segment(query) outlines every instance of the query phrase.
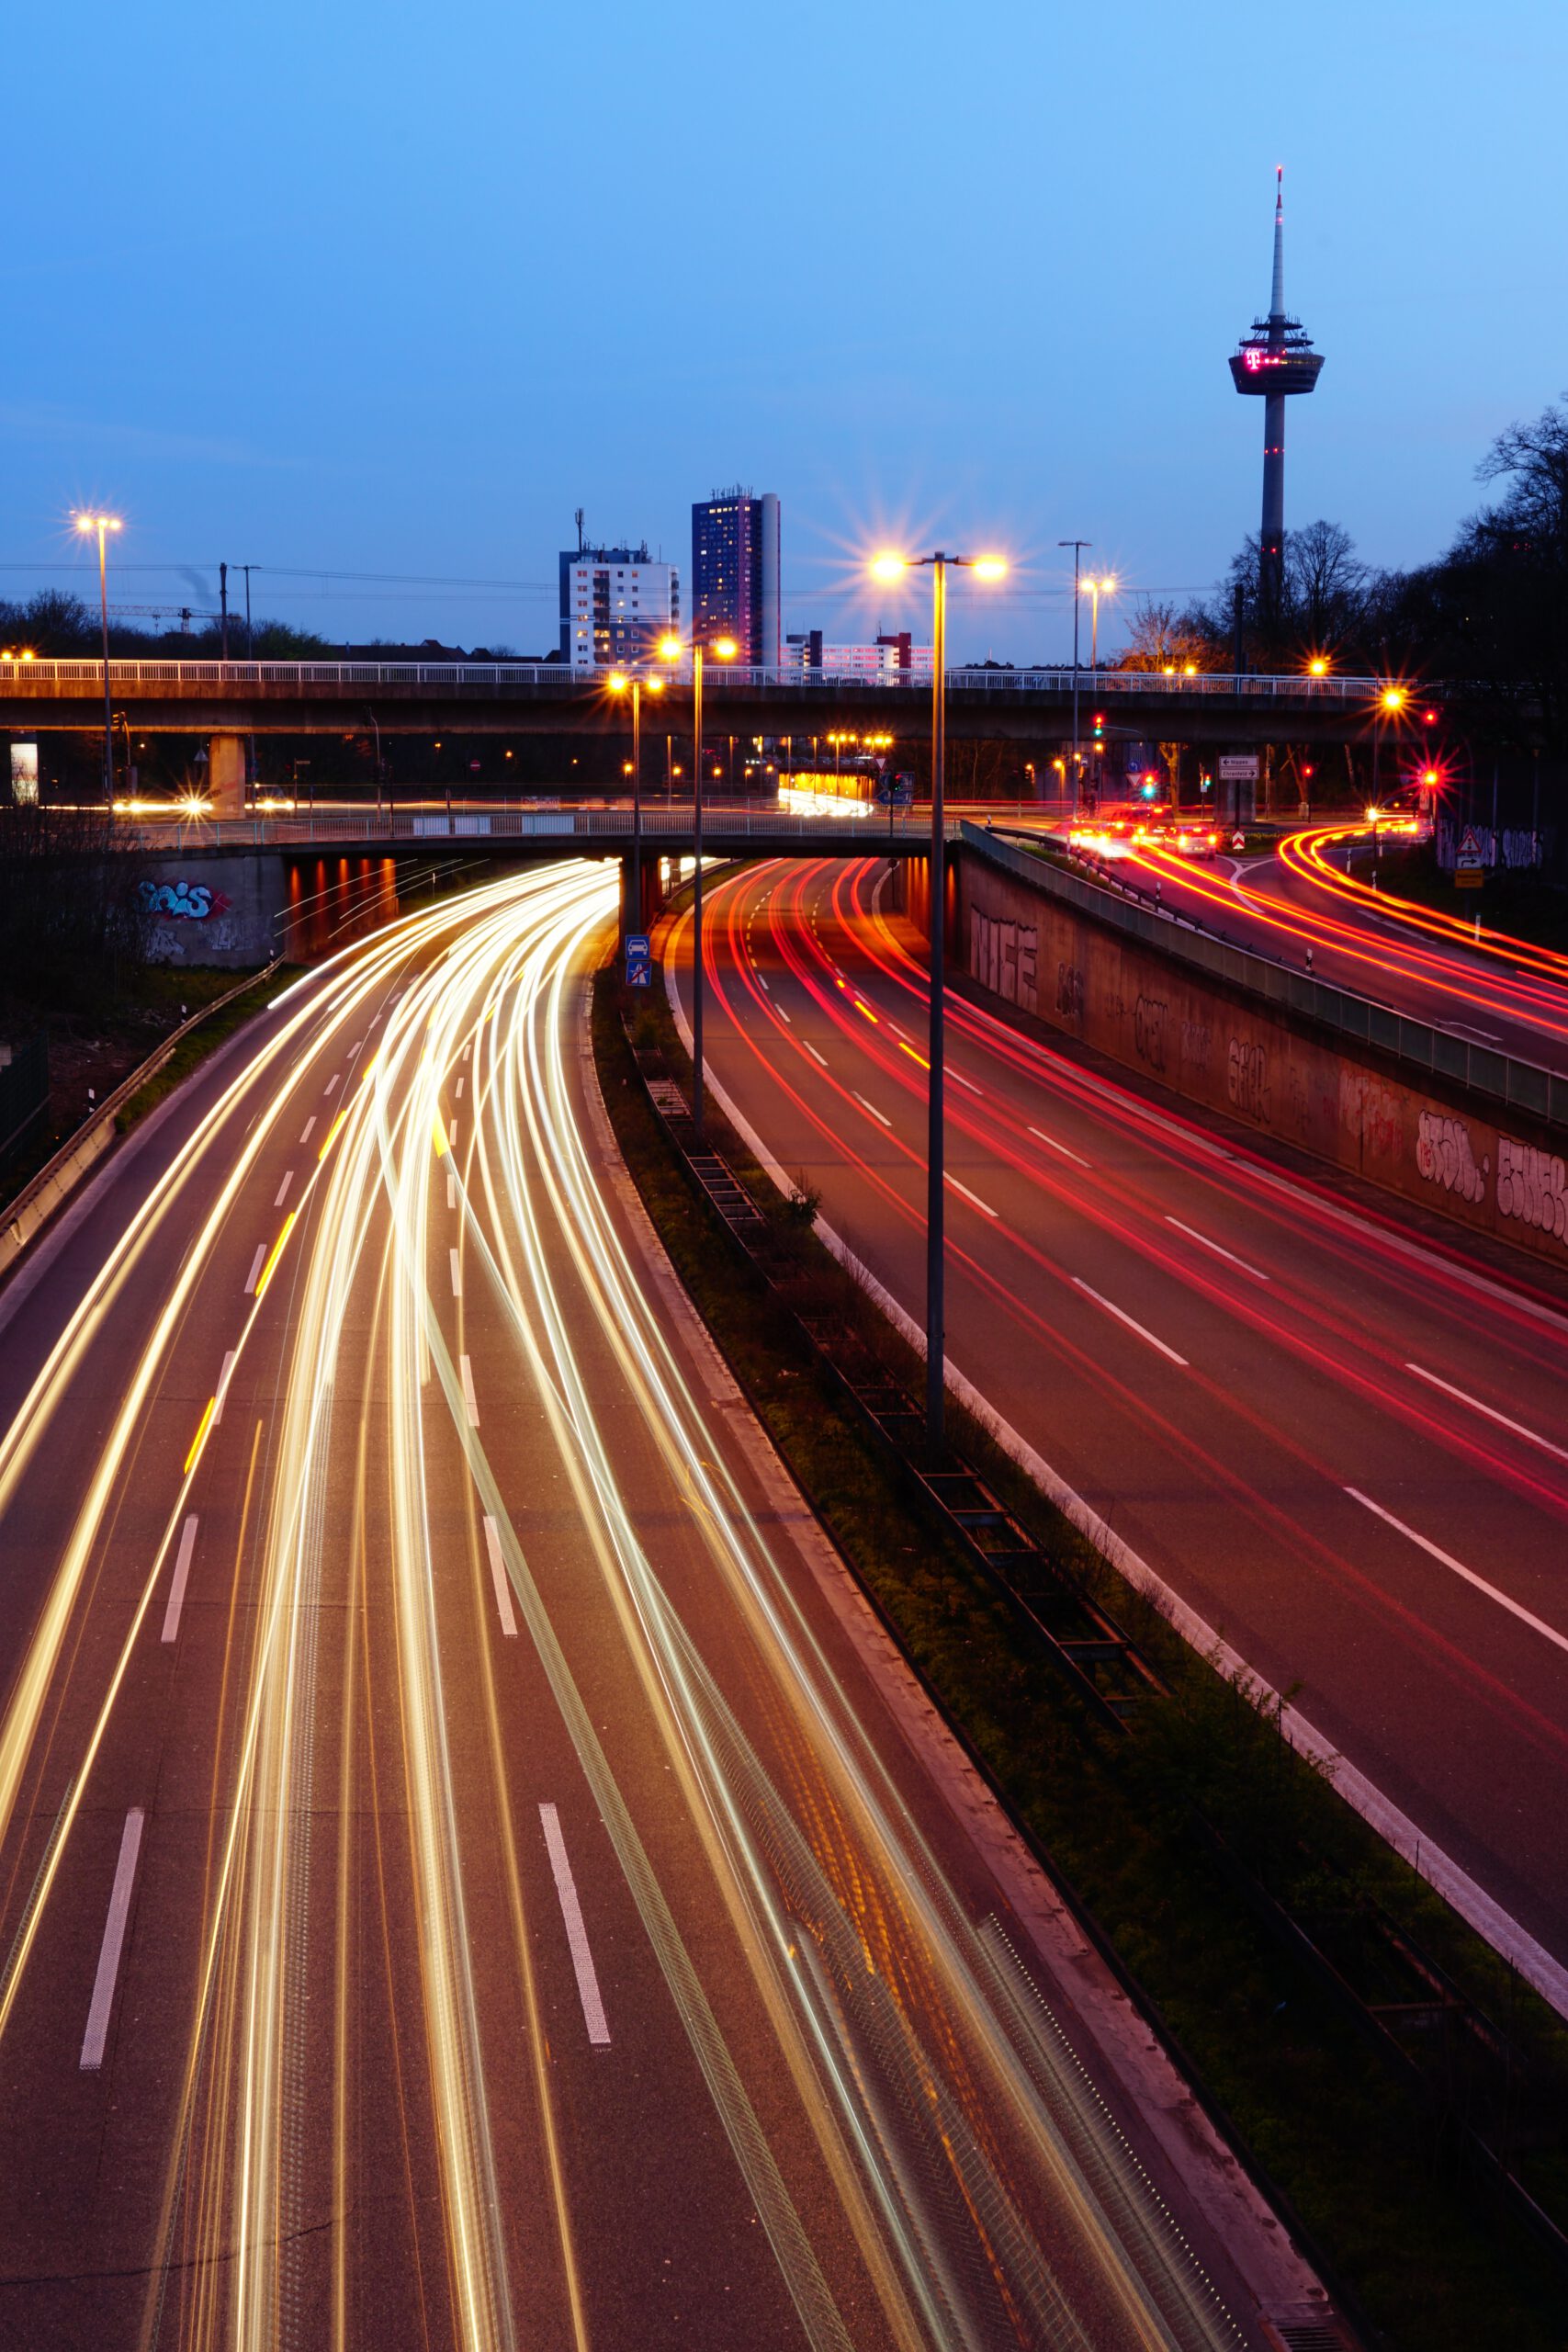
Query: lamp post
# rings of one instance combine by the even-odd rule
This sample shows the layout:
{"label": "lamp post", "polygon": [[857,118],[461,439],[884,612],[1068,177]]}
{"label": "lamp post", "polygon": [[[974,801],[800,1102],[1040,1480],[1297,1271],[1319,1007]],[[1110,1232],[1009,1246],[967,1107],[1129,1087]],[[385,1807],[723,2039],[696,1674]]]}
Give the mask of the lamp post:
{"label": "lamp post", "polygon": [[107,514],[80,512],[74,515],[75,527],[80,535],[96,537],[99,563],[103,658],[104,710],[104,775],[106,804],[113,805],[113,730],[107,595],[107,536],[124,527],[120,519]]}
{"label": "lamp post", "polygon": [[[692,646],[694,733],[694,918],[693,1056],[694,1072],[693,1118],[694,1140],[700,1145],[704,1135],[704,1023],[703,870],[702,822],[704,797],[703,764],[703,678],[704,647],[694,639]],[[733,662],[739,650],[735,640],[727,637],[715,640],[711,649],[716,660]],[[678,661],[682,649],[678,638],[667,637],[660,646],[661,659]]]}
{"label": "lamp post", "polygon": [[[617,673],[611,675],[607,684],[612,694],[631,693],[633,752],[632,766],[634,822],[630,899],[633,911],[633,927],[642,930],[642,905],[640,877],[641,852],[641,775],[640,702],[644,681],[639,677]],[[649,693],[658,695],[663,691],[663,679],[651,677],[646,681]],[[623,922],[623,937],[626,927]]]}
{"label": "lamp post", "polygon": [[1073,737],[1072,815],[1075,820],[1078,813],[1081,764],[1079,742],[1079,664],[1080,565],[1081,550],[1093,544],[1080,539],[1066,539],[1057,543],[1060,548],[1073,548],[1075,560],[1073,606],[1074,626],[1073,639]]}
{"label": "lamp post", "polygon": [[1091,644],[1091,670],[1098,678],[1098,617],[1100,599],[1102,594],[1108,596],[1114,593],[1117,583],[1113,575],[1106,575],[1099,579],[1091,577],[1083,583],[1092,601]]}
{"label": "lamp post", "polygon": [[1001,578],[1007,567],[998,557],[969,559],[942,552],[913,560],[895,554],[879,555],[872,566],[874,577],[892,581],[910,568],[930,567],[933,582],[933,646],[930,956],[926,1351],[926,1442],[929,1460],[934,1468],[943,1445],[945,1338],[944,1109],[944,994],[945,860],[944,828],[947,567],[971,568],[981,580]]}

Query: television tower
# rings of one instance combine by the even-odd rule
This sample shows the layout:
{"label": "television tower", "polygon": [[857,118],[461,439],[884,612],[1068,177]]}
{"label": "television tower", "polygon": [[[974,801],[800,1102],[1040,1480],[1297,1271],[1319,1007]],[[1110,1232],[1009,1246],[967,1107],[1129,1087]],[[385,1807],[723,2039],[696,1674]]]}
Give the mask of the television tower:
{"label": "television tower", "polygon": [[1287,397],[1313,391],[1324,362],[1299,322],[1285,312],[1283,281],[1282,166],[1278,167],[1270,308],[1267,320],[1255,320],[1251,330],[1228,362],[1236,392],[1264,398],[1264,457],[1259,578],[1260,599],[1267,612],[1278,613],[1281,602],[1283,573],[1284,420]]}

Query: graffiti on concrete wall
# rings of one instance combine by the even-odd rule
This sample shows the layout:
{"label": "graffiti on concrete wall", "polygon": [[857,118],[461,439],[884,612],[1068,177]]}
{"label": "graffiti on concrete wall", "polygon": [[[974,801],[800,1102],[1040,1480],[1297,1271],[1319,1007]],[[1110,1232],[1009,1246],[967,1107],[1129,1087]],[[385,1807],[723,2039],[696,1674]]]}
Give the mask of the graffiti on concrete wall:
{"label": "graffiti on concrete wall", "polygon": [[1211,1068],[1213,1033],[1211,1024],[1185,1017],[1180,1023],[1180,1061],[1186,1070],[1205,1075]]}
{"label": "graffiti on concrete wall", "polygon": [[970,919],[970,967],[974,979],[1006,1001],[1032,1012],[1037,1010],[1038,927],[993,918],[976,910]]}
{"label": "graffiti on concrete wall", "polygon": [[1264,1046],[1234,1037],[1229,1040],[1226,1089],[1228,1101],[1240,1114],[1259,1124],[1267,1124],[1269,1116],[1268,1059]]}
{"label": "graffiti on concrete wall", "polygon": [[1083,973],[1078,965],[1058,960],[1055,1006],[1058,1015],[1081,1022],[1084,1007],[1084,992]]}
{"label": "graffiti on concrete wall", "polygon": [[1358,1144],[1363,1167],[1370,1161],[1398,1159],[1402,1142],[1400,1102],[1394,1091],[1371,1073],[1341,1064],[1339,1070],[1339,1114],[1345,1132]]}
{"label": "graffiti on concrete wall", "polygon": [[1477,1164],[1468,1124],[1459,1116],[1424,1109],[1419,1113],[1416,1163],[1421,1178],[1464,1200],[1477,1204],[1484,1199],[1490,1161],[1484,1154]]}
{"label": "graffiti on concrete wall", "polygon": [[172,882],[142,879],[137,887],[144,910],[157,917],[204,922],[226,913],[231,902],[223,891],[182,878]]}
{"label": "graffiti on concrete wall", "polygon": [[1561,1242],[1568,1243],[1568,1174],[1562,1156],[1499,1135],[1495,1203],[1499,1216],[1547,1234]]}
{"label": "graffiti on concrete wall", "polygon": [[1168,1005],[1164,1000],[1139,994],[1134,1008],[1134,1046],[1139,1057],[1152,1069],[1163,1073],[1166,1068],[1166,1034]]}

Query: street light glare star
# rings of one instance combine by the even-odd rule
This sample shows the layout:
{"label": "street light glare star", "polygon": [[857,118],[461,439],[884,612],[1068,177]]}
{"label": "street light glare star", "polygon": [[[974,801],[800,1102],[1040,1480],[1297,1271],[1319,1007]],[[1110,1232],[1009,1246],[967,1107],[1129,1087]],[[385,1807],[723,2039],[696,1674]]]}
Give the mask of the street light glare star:
{"label": "street light glare star", "polygon": [[894,551],[885,551],[874,558],[870,566],[872,577],[889,582],[898,579],[908,567],[907,559]]}
{"label": "street light glare star", "polygon": [[727,636],[715,641],[711,650],[718,659],[727,661],[734,659],[739,650],[736,640]]}
{"label": "street light glare star", "polygon": [[1008,567],[1005,559],[996,555],[987,555],[975,560],[972,568],[976,577],[985,580],[995,580],[1006,576]]}
{"label": "street light glare star", "polygon": [[679,660],[683,650],[680,639],[672,635],[667,635],[659,642],[659,657],[667,662],[673,662]]}

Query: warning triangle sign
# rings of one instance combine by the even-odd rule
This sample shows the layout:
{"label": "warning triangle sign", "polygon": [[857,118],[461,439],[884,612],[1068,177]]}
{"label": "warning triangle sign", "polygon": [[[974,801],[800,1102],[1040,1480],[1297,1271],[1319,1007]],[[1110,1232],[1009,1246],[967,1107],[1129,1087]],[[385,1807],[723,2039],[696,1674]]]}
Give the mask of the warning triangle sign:
{"label": "warning triangle sign", "polygon": [[1461,856],[1480,857],[1481,853],[1481,845],[1476,832],[1473,827],[1467,827],[1460,842],[1458,854]]}

